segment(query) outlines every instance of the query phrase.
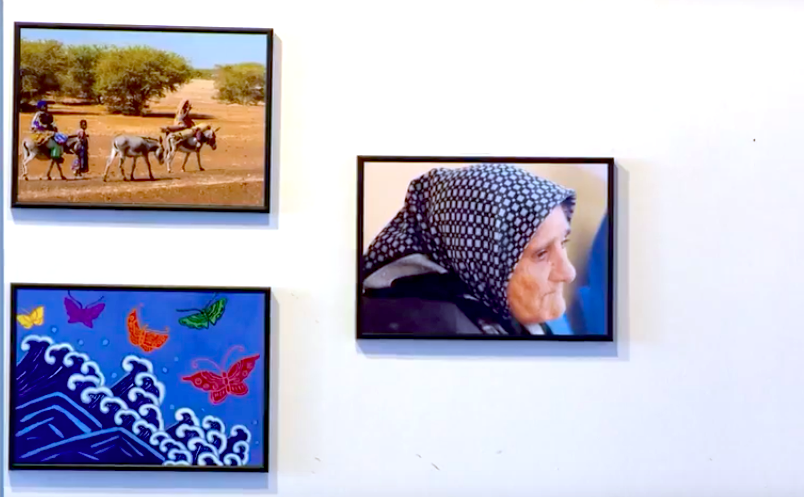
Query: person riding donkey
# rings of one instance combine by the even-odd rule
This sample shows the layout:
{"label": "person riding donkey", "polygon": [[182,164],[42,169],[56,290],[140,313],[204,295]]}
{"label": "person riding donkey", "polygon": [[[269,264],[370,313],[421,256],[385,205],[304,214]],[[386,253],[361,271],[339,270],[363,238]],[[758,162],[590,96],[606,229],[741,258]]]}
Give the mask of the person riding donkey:
{"label": "person riding donkey", "polygon": [[195,138],[195,146],[196,150],[200,149],[203,145],[202,139],[204,130],[209,128],[209,125],[203,126],[196,125],[189,115],[193,105],[185,98],[179,105],[177,109],[173,125],[161,128],[167,135],[167,140],[170,148],[175,148],[175,145],[181,141],[191,137]]}
{"label": "person riding donkey", "polygon": [[54,122],[53,116],[49,111],[47,101],[41,100],[36,104],[37,110],[31,122],[31,129],[33,137],[37,146],[40,146],[48,143],[58,130]]}

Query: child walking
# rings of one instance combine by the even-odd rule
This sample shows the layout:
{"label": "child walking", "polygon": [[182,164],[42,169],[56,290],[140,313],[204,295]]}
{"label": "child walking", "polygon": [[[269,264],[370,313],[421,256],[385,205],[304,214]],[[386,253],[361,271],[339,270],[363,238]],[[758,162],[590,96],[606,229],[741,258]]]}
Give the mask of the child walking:
{"label": "child walking", "polygon": [[89,171],[88,162],[88,140],[89,136],[87,132],[87,120],[80,120],[80,127],[75,134],[79,141],[76,147],[76,158],[73,163],[72,167],[75,177],[81,177]]}

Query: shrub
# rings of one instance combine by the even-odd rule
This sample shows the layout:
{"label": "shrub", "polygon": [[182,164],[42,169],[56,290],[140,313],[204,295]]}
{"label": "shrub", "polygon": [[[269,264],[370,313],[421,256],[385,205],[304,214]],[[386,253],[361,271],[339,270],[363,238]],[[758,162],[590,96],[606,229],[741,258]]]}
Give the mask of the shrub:
{"label": "shrub", "polygon": [[21,103],[29,102],[40,99],[51,93],[59,92],[62,87],[64,73],[67,66],[68,57],[65,48],[60,42],[52,40],[40,41],[31,41],[21,40],[20,47],[20,95]]}
{"label": "shrub", "polygon": [[130,115],[141,115],[150,100],[163,97],[169,92],[175,91],[195,76],[195,72],[186,59],[174,53],[164,51],[145,46],[135,46],[123,48],[112,48],[103,52],[96,65],[96,79],[92,89],[101,99],[109,112]]}
{"label": "shrub", "polygon": [[62,91],[65,95],[76,98],[99,102],[99,96],[95,91],[94,87],[96,80],[96,66],[101,57],[108,49],[107,47],[95,45],[76,45],[67,47],[68,67],[66,77],[62,86]]}
{"label": "shrub", "polygon": [[266,100],[266,68],[263,64],[255,63],[242,63],[239,64],[216,66],[215,75],[215,87],[217,92],[214,98],[223,102],[247,105],[255,105]]}

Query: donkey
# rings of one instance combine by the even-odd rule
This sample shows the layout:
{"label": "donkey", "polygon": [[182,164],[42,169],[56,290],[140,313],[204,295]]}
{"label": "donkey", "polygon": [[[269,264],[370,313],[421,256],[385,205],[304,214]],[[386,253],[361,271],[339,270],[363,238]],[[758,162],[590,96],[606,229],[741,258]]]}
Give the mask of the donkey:
{"label": "donkey", "polygon": [[[185,155],[181,170],[183,172],[187,171],[185,168],[191,152],[196,154],[199,171],[204,171],[201,162],[200,155],[201,147],[196,147],[198,142],[195,135],[179,138],[168,134],[167,143],[167,155],[166,160],[169,174],[172,172],[172,163],[177,152],[183,152]],[[217,147],[216,140],[216,132],[221,129],[218,127],[213,130],[209,125],[202,133],[201,138],[201,145],[208,144],[215,151]]]}
{"label": "donkey", "polygon": [[150,179],[155,180],[148,157],[151,152],[153,152],[160,165],[164,163],[164,145],[162,137],[158,139],[142,136],[122,134],[115,137],[112,141],[112,151],[106,164],[103,181],[107,181],[107,177],[112,163],[117,156],[119,159],[119,168],[124,181],[127,181],[123,165],[126,158],[133,158],[133,163],[130,178],[133,182],[138,157],[143,157],[147,166]]}
{"label": "donkey", "polygon": [[[23,179],[28,181],[28,164],[35,159],[46,160],[51,160],[51,164],[48,169],[47,178],[50,179],[50,173],[54,164],[51,158],[49,149],[47,146],[47,142],[37,145],[35,140],[29,136],[22,140],[22,148],[21,152],[22,156],[21,165]],[[80,145],[80,139],[76,136],[69,136],[63,147],[65,154],[77,154],[77,150]],[[59,169],[62,179],[66,179],[61,171],[61,167],[58,163],[55,164]]]}

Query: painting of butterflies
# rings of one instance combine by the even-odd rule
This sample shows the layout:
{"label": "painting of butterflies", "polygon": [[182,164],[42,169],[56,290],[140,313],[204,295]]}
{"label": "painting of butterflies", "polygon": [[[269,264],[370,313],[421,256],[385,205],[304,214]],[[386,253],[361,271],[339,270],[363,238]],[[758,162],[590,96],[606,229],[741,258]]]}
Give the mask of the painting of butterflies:
{"label": "painting of butterflies", "polygon": [[[10,310],[6,315],[9,405],[6,418],[9,436],[13,437],[6,457],[14,468],[46,469],[113,469],[255,471],[267,469],[269,438],[271,294],[268,288],[248,287],[171,286],[11,283]],[[176,323],[183,315],[195,328]],[[201,308],[181,315],[176,309]]]}
{"label": "painting of butterflies", "polygon": [[213,299],[202,309],[187,309],[177,310],[177,312],[194,312],[194,314],[180,318],[179,323],[184,326],[194,329],[205,329],[212,325],[214,326],[222,317],[228,300],[224,297],[217,300]]}
{"label": "painting of butterflies", "polygon": [[166,329],[162,332],[156,332],[150,329],[146,326],[140,326],[136,307],[129,312],[126,323],[130,343],[141,348],[144,352],[149,353],[162,347],[167,341],[169,336]]}
{"label": "painting of butterflies", "polygon": [[68,290],[68,296],[64,298],[64,304],[68,317],[68,324],[79,323],[91,329],[93,328],[93,323],[100,315],[105,308],[105,304],[101,302],[103,297],[97,301],[85,307],[82,303],[73,297]]}
{"label": "painting of butterflies", "polygon": [[[249,391],[248,387],[244,382],[253,370],[261,354],[255,354],[235,361],[227,371],[208,359],[204,359],[215,366],[216,371],[204,370],[181,378],[183,380],[189,382],[196,388],[209,393],[210,402],[214,405],[222,403],[228,395],[245,396]],[[224,363],[231,352],[238,348],[244,350],[239,346],[235,346],[225,355]],[[199,360],[194,360],[192,365],[197,368]]]}
{"label": "painting of butterflies", "polygon": [[20,325],[22,325],[26,329],[30,329],[36,326],[41,326],[44,322],[44,306],[39,306],[29,313],[25,314],[18,314],[16,318]]}

